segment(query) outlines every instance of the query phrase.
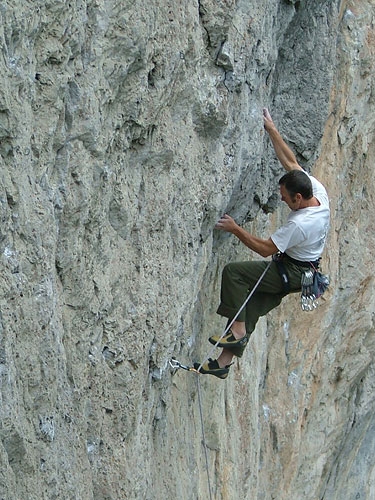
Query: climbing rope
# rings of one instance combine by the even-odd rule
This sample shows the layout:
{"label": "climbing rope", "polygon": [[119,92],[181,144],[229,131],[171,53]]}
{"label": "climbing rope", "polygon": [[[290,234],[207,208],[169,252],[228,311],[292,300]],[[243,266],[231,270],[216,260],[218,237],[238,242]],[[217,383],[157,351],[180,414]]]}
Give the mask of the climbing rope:
{"label": "climbing rope", "polygon": [[[205,437],[204,422],[202,405],[201,388],[200,383],[200,379],[197,375],[196,379],[197,381],[197,387],[199,410],[200,417],[202,436],[202,441],[204,449],[207,475],[208,487],[209,495],[209,499],[212,500],[212,494],[210,478],[209,471],[209,466],[207,450],[207,446]],[[189,367],[180,363],[180,362],[172,358],[169,362],[170,366],[174,369],[178,369],[180,368],[185,370],[194,372],[199,376],[199,372],[193,367]]]}
{"label": "climbing rope", "polygon": [[207,475],[208,487],[209,495],[209,499],[212,500],[212,493],[210,480],[209,467],[207,448],[205,437],[204,423],[202,406],[201,391],[200,383],[200,379],[197,375],[196,379],[197,381],[197,387],[198,397],[200,416],[201,425],[202,433],[202,442],[204,447],[205,459]]}
{"label": "climbing rope", "polygon": [[[207,361],[217,347],[221,340],[228,332],[239,315],[245,307],[259,285],[272,263],[272,261],[270,261],[240,308],[234,317],[228,325],[219,339],[197,369],[184,365],[177,360],[173,358],[168,362],[173,369],[182,369],[188,371],[194,372],[198,375],[200,374],[200,370],[205,361]],[[200,418],[202,433],[202,442],[204,447],[207,476],[208,483],[209,499],[212,500],[212,494],[209,470],[207,447],[205,437],[204,422],[202,406],[200,378],[196,376]]]}

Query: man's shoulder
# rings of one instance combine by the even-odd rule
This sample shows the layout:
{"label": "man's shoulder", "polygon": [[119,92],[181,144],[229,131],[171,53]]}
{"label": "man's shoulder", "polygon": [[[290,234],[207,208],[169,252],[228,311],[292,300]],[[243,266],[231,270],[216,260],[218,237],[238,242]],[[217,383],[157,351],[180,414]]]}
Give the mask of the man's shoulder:
{"label": "man's shoulder", "polygon": [[307,173],[312,183],[313,191],[314,196],[318,199],[321,204],[328,206],[329,204],[329,200],[327,191],[324,185],[315,177],[310,174]]}

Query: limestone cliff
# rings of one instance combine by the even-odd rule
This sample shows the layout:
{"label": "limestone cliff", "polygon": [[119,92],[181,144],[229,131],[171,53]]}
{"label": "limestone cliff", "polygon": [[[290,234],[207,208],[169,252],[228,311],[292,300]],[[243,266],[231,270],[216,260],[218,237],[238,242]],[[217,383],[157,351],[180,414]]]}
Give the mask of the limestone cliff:
{"label": "limestone cliff", "polygon": [[[374,0],[211,0],[189,1],[89,0],[0,1],[0,148],[1,280],[0,317],[0,499],[45,500],[199,499],[209,497],[208,477],[214,499],[338,500],[375,497],[374,449],[374,279],[372,269],[374,241],[374,65],[375,37]],[[169,367],[172,355],[185,364],[202,359],[211,350],[206,337],[225,326],[216,313],[222,267],[228,260],[258,258],[231,237],[212,229],[220,214],[228,212],[257,235],[267,237],[286,215],[279,202],[277,181],[282,172],[263,130],[261,109],[266,105],[303,166],[325,182],[331,198],[332,227],[322,269],[331,275],[332,286],[315,313],[302,313],[296,296],[287,297],[280,308],[261,320],[242,360],[235,363],[226,382],[201,376],[203,417],[209,469],[204,462],[196,375]]]}

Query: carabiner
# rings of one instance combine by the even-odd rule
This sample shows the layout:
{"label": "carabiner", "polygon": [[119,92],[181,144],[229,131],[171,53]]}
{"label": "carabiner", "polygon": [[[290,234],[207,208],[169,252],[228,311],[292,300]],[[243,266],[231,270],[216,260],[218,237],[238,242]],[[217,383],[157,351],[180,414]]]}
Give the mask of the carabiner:
{"label": "carabiner", "polygon": [[192,369],[182,364],[178,361],[176,359],[172,358],[169,362],[170,366],[174,369],[178,369],[180,368],[189,371]]}

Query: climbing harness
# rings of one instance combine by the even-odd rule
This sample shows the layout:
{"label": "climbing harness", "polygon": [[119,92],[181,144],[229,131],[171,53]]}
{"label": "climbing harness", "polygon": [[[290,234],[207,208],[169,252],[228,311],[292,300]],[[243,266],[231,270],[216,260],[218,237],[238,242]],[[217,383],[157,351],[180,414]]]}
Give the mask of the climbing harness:
{"label": "climbing harness", "polygon": [[318,304],[318,298],[321,297],[330,284],[329,277],[319,272],[319,260],[312,262],[299,261],[286,254],[280,253],[280,252],[272,256],[272,259],[276,264],[282,283],[284,291],[287,295],[290,291],[290,286],[288,273],[283,262],[284,258],[304,269],[301,275],[301,307],[303,311],[311,311],[317,308]]}
{"label": "climbing harness", "polygon": [[289,276],[283,261],[284,254],[283,254],[279,252],[279,253],[273,255],[272,258],[276,265],[282,282],[283,290],[287,295],[290,291],[290,287]]}

